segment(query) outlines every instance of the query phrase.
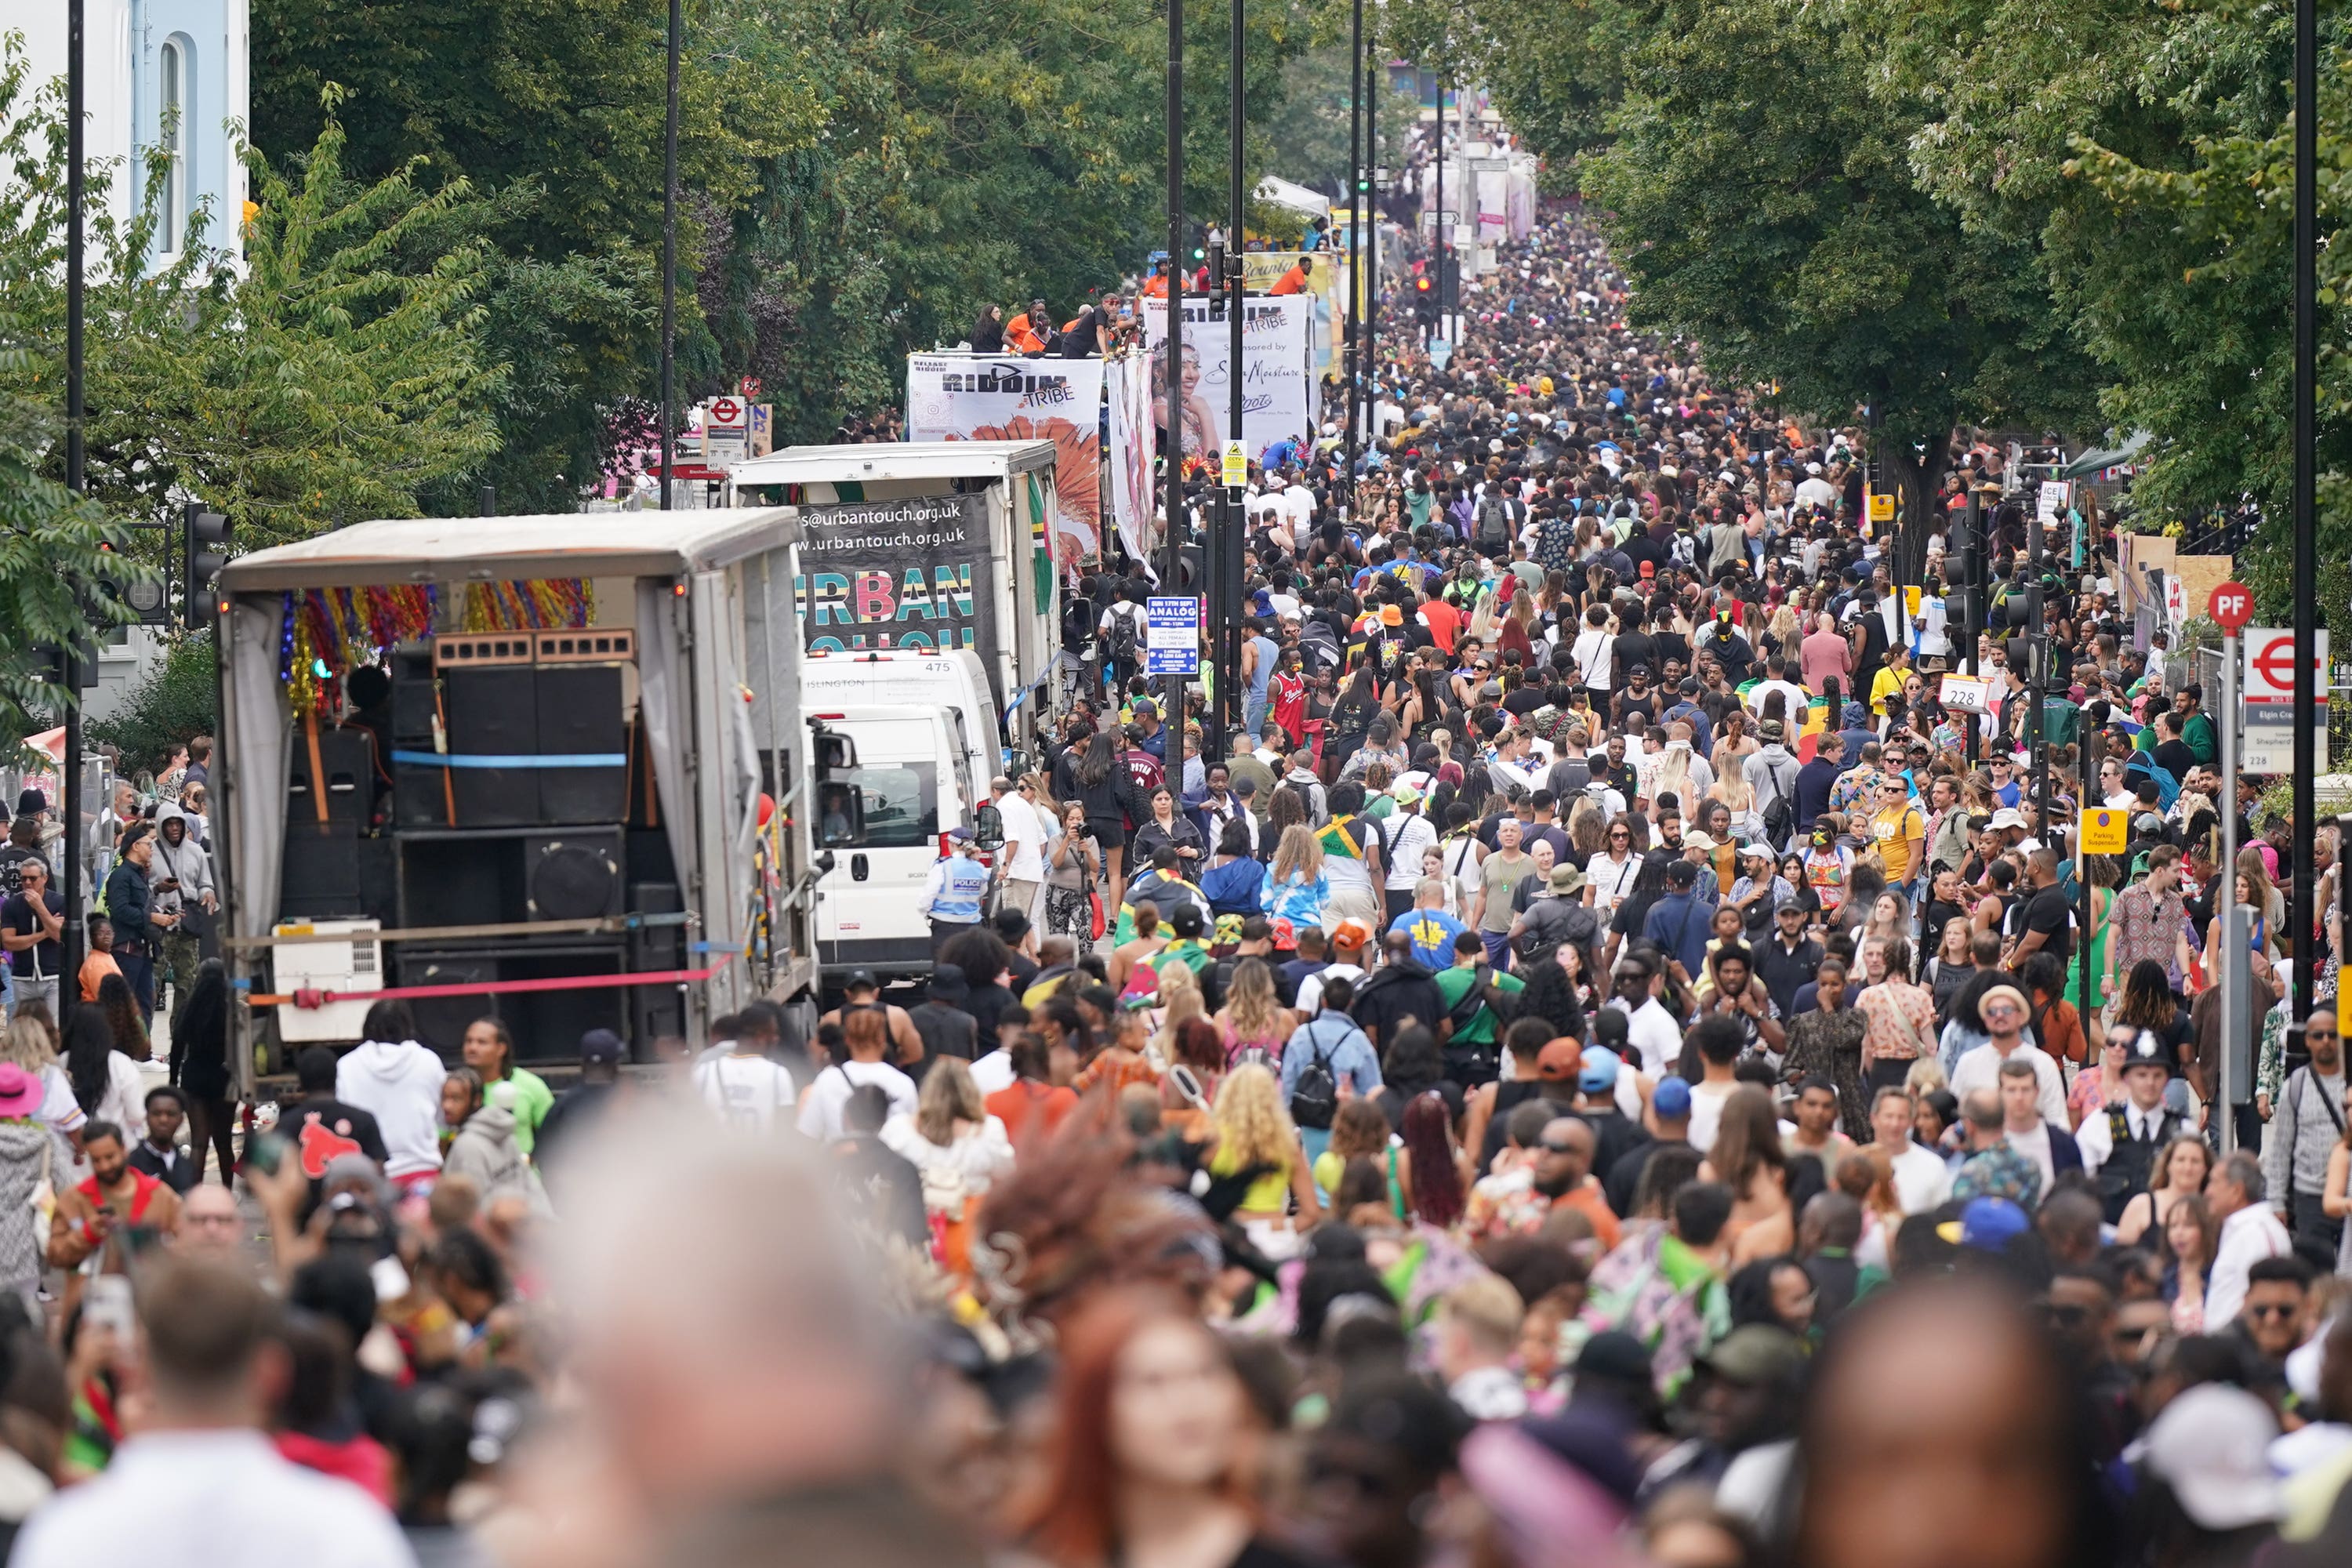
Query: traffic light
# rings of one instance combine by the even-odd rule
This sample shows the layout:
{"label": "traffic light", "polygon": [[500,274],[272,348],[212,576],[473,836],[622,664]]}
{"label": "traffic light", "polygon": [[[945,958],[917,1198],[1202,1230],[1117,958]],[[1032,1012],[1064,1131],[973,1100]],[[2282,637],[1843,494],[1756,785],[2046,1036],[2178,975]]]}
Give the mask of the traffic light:
{"label": "traffic light", "polygon": [[217,581],[226,563],[232,525],[226,517],[191,502],[184,510],[182,536],[183,621],[191,632],[210,626],[225,605],[216,599]]}
{"label": "traffic light", "polygon": [[1433,280],[1425,271],[1416,275],[1413,280],[1413,300],[1417,318],[1425,322],[1434,320],[1437,310]]}
{"label": "traffic light", "polygon": [[99,670],[97,648],[94,638],[85,637],[78,640],[69,664],[68,647],[58,644],[36,645],[32,650],[35,663],[33,672],[35,679],[49,685],[63,688],[77,686],[83,690],[97,687]]}
{"label": "traffic light", "polygon": [[101,541],[99,546],[101,560],[96,571],[95,585],[99,595],[117,607],[111,619],[140,625],[165,625],[170,619],[167,586],[163,574],[143,568],[123,553],[110,541]]}
{"label": "traffic light", "polygon": [[1440,257],[1439,308],[1443,313],[1452,314],[1459,310],[1460,259],[1458,255],[1446,254]]}

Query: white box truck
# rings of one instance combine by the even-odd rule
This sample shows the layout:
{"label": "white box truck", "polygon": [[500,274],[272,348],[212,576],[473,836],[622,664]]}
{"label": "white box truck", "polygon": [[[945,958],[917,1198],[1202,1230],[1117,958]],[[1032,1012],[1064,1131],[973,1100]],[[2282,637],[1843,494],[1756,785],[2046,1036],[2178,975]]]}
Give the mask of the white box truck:
{"label": "white box truck", "polygon": [[886,651],[927,654],[968,650],[980,661],[1005,748],[1034,757],[1038,734],[1063,709],[1076,664],[1060,657],[1061,585],[1048,540],[1058,450],[1053,442],[1015,440],[887,443],[791,447],[730,466],[727,493],[797,507],[802,574],[798,586],[805,649],[828,655]]}

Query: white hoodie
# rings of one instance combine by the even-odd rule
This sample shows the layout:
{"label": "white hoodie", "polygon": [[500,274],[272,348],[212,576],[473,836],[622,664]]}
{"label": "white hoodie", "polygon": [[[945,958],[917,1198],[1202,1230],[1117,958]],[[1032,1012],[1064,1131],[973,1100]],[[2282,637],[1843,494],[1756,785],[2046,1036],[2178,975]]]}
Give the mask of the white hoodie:
{"label": "white hoodie", "polygon": [[437,1054],[414,1040],[397,1043],[368,1040],[344,1056],[337,1066],[336,1097],[375,1116],[387,1152],[387,1174],[396,1178],[438,1170],[440,1163],[437,1133],[440,1089],[447,1072]]}

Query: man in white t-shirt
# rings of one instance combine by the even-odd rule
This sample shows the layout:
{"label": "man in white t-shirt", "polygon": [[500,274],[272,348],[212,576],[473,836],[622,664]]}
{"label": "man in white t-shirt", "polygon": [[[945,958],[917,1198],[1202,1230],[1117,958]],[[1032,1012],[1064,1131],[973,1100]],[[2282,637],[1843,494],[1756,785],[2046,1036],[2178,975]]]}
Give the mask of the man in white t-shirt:
{"label": "man in white t-shirt", "polygon": [[696,1092],[736,1131],[761,1134],[774,1131],[795,1100],[796,1089],[790,1073],[765,1056],[761,1041],[746,1032],[730,1028],[727,1033],[742,1035],[721,1055],[708,1056],[694,1066],[691,1075]]}
{"label": "man in white t-shirt", "polygon": [[1638,1054],[1642,1073],[1654,1079],[1675,1070],[1680,1059],[1684,1034],[1653,994],[1657,972],[1645,957],[1626,957],[1619,962],[1613,980],[1613,994],[1607,1005],[1627,1013],[1630,1048]]}
{"label": "man in white t-shirt", "polygon": [[889,1115],[912,1115],[917,1109],[918,1090],[909,1076],[879,1058],[887,1044],[888,1035],[862,1030],[852,1033],[847,1028],[849,1059],[834,1062],[819,1071],[799,1100],[797,1125],[803,1134],[827,1142],[844,1137],[843,1111],[856,1087],[871,1084],[883,1088],[889,1100]]}
{"label": "man in white t-shirt", "polygon": [[1892,1174],[1896,1198],[1906,1216],[1938,1207],[1949,1194],[1953,1176],[1942,1157],[1914,1140],[1915,1110],[1908,1093],[1890,1085],[1880,1089],[1872,1104],[1871,1121],[1875,1142],[1892,1155]]}
{"label": "man in white t-shirt", "polygon": [[1015,786],[1011,779],[1001,774],[992,781],[992,803],[1000,814],[1003,842],[995,858],[1000,878],[997,908],[1016,910],[1034,921],[1038,917],[1035,907],[1044,878],[1046,826],[1037,809],[1030,803],[1027,785]]}

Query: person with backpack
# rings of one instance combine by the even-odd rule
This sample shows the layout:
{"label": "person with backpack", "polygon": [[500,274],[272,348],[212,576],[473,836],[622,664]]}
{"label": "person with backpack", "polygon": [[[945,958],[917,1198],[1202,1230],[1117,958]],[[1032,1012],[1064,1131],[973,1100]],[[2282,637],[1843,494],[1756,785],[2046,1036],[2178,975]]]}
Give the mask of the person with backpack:
{"label": "person with backpack", "polygon": [[1441,1022],[1447,1077],[1469,1090],[1496,1079],[1499,1074],[1498,1035],[1517,1015],[1517,1000],[1527,984],[1518,975],[1496,972],[1487,961],[1484,943],[1475,931],[1465,930],[1454,939],[1451,966],[1438,971],[1433,981],[1447,1010]]}
{"label": "person with backpack", "polygon": [[1765,720],[1759,727],[1760,747],[1743,760],[1742,773],[1759,805],[1764,836],[1777,851],[1788,848],[1798,832],[1797,786],[1803,766],[1786,746],[1786,725],[1780,720]]}
{"label": "person with backpack", "polygon": [[1284,1102],[1304,1139],[1309,1162],[1322,1152],[1342,1097],[1370,1097],[1383,1086],[1378,1058],[1369,1039],[1349,1014],[1356,997],[1354,983],[1344,976],[1323,980],[1318,1012],[1295,1028],[1282,1051],[1280,1085]]}

